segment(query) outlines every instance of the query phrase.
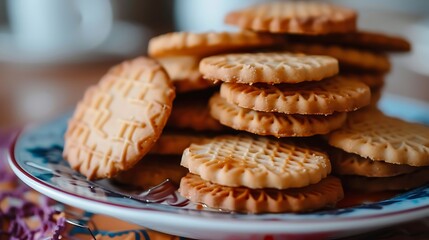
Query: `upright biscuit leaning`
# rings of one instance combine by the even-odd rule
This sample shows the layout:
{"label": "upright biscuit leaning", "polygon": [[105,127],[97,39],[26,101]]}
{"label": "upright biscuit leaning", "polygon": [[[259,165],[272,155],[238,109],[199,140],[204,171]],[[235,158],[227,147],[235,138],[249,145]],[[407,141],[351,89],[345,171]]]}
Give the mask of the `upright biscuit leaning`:
{"label": "upright biscuit leaning", "polygon": [[122,171],[129,169],[137,163],[151,148],[159,136],[170,114],[173,100],[175,96],[174,88],[167,74],[160,64],[151,59],[140,57],[112,67],[98,84],[88,89],[82,101],[79,102],[74,113],[69,122],[65,138],[64,157],[70,164],[72,168],[79,171],[89,179],[110,178]]}

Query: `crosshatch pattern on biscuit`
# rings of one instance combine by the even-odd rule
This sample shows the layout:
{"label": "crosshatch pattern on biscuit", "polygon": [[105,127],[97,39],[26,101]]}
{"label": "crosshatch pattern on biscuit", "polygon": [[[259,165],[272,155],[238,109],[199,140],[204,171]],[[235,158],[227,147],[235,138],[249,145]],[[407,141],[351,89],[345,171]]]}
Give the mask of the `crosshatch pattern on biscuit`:
{"label": "crosshatch pattern on biscuit", "polygon": [[136,163],[149,149],[159,134],[160,130],[165,124],[166,119],[169,115],[174,94],[167,75],[160,65],[151,60],[137,59],[119,65],[113,68],[104,76],[99,85],[90,89],[85,95],[84,99],[78,105],[75,113],[69,123],[69,127],[66,136],[66,141],[64,154],[74,169],[78,169],[89,178],[109,177],[114,175],[119,171],[127,169]]}
{"label": "crosshatch pattern on biscuit", "polygon": [[295,144],[291,142],[271,140],[263,137],[252,137],[244,135],[237,136],[220,136],[200,144],[193,144],[187,149],[186,149],[182,158],[182,165],[189,168],[190,172],[198,174],[204,179],[210,181],[223,185],[234,187],[239,186],[246,186],[252,188],[265,188],[267,187],[281,189],[295,187],[301,187],[318,182],[329,174],[331,170],[331,166],[328,157],[323,153]]}

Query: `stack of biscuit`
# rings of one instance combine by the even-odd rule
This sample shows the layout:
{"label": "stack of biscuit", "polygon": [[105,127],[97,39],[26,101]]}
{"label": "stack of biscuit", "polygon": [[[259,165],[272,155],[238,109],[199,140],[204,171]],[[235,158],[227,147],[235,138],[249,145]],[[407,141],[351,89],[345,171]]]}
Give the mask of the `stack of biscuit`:
{"label": "stack of biscuit", "polygon": [[[161,136],[162,142],[166,142],[162,138],[166,137],[168,138],[175,137],[187,142],[194,141],[198,138],[202,139],[206,136],[210,136],[225,131],[225,128],[210,116],[207,105],[209,97],[217,90],[217,85],[211,81],[204,79],[198,69],[200,60],[205,57],[226,52],[234,52],[264,48],[277,46],[283,42],[281,38],[269,35],[255,33],[248,31],[240,32],[206,32],[202,33],[180,32],[167,33],[156,37],[150,40],[148,50],[150,56],[158,60],[166,70],[176,88],[177,96],[173,105],[173,109],[167,124],[166,132]],[[163,154],[162,150],[167,148],[157,147],[151,151]],[[181,156],[183,149],[176,148]]]}
{"label": "stack of biscuit", "polygon": [[232,128],[260,135],[269,135],[277,137],[304,137],[328,133],[342,126],[346,119],[346,112],[354,111],[369,104],[370,98],[370,89],[363,83],[335,76],[338,72],[338,64],[336,59],[326,56],[317,56],[276,52],[266,53],[230,54],[214,56],[203,59],[200,64],[200,70],[205,78],[215,81],[222,81],[220,92],[212,97],[209,104],[211,115],[225,125]]}
{"label": "stack of biscuit", "polygon": [[[370,104],[372,95],[383,85],[383,77],[390,67],[388,60],[379,50],[407,51],[410,47],[406,41],[378,34],[356,32],[357,15],[353,10],[325,3],[299,1],[293,2],[271,2],[232,12],[226,16],[225,22],[242,28],[241,32],[170,33],[156,37],[149,42],[149,54],[153,59],[142,57],[121,63],[110,70],[97,85],[88,89],[70,121],[65,137],[64,157],[72,167],[90,179],[113,178],[119,182],[145,188],[157,185],[167,178],[180,184],[179,192],[193,202],[220,210],[252,213],[307,212],[334,206],[343,196],[343,188],[339,178],[330,175],[332,163],[333,172],[339,176],[347,188],[358,189],[365,185],[366,191],[402,190],[412,188],[428,182],[429,148],[429,130],[422,126],[391,118],[372,108],[360,109]],[[325,135],[333,149],[319,143],[313,144],[315,135]],[[340,46],[313,46],[308,43],[335,44]],[[290,52],[282,51],[285,46]]]}
{"label": "stack of biscuit", "polygon": [[229,211],[252,213],[305,212],[328,207],[333,207],[343,196],[343,190],[339,179],[328,175],[332,169],[327,154],[311,149],[303,144],[292,141],[280,141],[263,137],[244,135],[225,135],[216,137],[202,144],[193,144],[184,151],[181,164],[191,171],[181,180],[179,192],[184,196],[194,202],[203,204],[212,208]]}
{"label": "stack of biscuit", "polygon": [[318,54],[330,56],[338,59],[340,66],[342,75],[362,81],[370,87],[372,96],[371,105],[376,105],[381,96],[382,90],[384,86],[386,76],[390,70],[391,66],[387,52],[405,52],[410,51],[410,46],[409,42],[401,37],[366,31],[356,31],[358,32],[339,34],[328,34],[320,36],[287,35],[288,42],[286,49],[293,52],[297,52],[309,54]]}
{"label": "stack of biscuit", "polygon": [[180,166],[180,159],[184,149],[188,147],[193,143],[199,143],[204,142],[206,138],[222,133],[226,130],[221,124],[210,116],[207,105],[209,99],[218,86],[211,81],[204,80],[198,69],[200,60],[204,57],[229,51],[240,51],[257,49],[276,46],[283,42],[282,38],[246,31],[233,33],[229,32],[207,32],[203,33],[175,32],[158,36],[150,40],[148,48],[149,55],[160,63],[167,72],[175,87],[176,95],[171,113],[163,132],[150,151],[150,155],[146,157],[130,170],[121,173],[115,177],[116,181],[125,184],[147,188],[161,183],[164,179],[168,178],[174,183],[179,183],[180,179],[184,174],[184,168]]}
{"label": "stack of biscuit", "polygon": [[[326,134],[341,127],[346,121],[347,112],[355,111],[369,104],[370,100],[370,90],[367,85],[359,81],[338,77],[338,61],[332,57],[276,52],[264,52],[262,53],[246,53],[224,54],[203,58],[200,63],[200,71],[204,78],[216,82],[222,82],[219,93],[214,95],[209,102],[211,115],[225,126],[258,135],[220,136],[200,144],[193,144],[185,150],[182,159],[182,165],[188,168],[190,173],[182,179],[179,191],[182,195],[195,202],[201,202],[210,207],[242,212],[303,212],[332,206],[343,197],[342,188],[337,178],[330,176],[331,166],[327,155],[308,146],[300,144],[298,139],[288,139],[284,137],[306,137],[315,135]],[[256,7],[256,13],[264,15],[263,11],[268,11],[266,19],[273,19],[270,12],[291,7],[295,9],[280,17],[291,24],[270,23],[264,20],[264,16],[252,16],[248,19],[241,18],[239,12],[233,13],[237,19],[233,20],[240,24],[255,18],[257,28],[264,24],[275,25],[275,29],[249,29],[275,32],[281,28],[285,31],[294,31],[302,21],[302,9],[311,8],[323,8],[328,11],[316,12],[316,17],[325,18],[332,13],[345,13],[344,20],[338,20],[334,27],[331,22],[325,26],[325,31],[349,31],[354,30],[355,19],[352,11],[321,3],[275,3]],[[314,27],[301,26],[300,32],[311,34],[321,26]],[[282,140],[272,139],[264,136],[282,137]]]}
{"label": "stack of biscuit", "polygon": [[341,177],[344,186],[346,190],[368,192],[401,191],[421,186],[429,182],[429,128],[419,124],[406,122],[402,120],[387,116],[375,109],[369,108],[351,115],[346,124],[342,128],[331,133],[327,136],[328,142],[331,146],[335,147],[330,152],[330,157],[333,168],[333,172]]}

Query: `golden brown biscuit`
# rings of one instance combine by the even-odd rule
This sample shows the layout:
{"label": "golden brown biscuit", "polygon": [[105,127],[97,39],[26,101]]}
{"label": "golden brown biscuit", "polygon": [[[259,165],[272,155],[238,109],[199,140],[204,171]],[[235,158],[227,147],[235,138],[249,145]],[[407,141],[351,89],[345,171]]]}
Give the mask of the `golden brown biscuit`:
{"label": "golden brown biscuit", "polygon": [[269,135],[277,137],[294,137],[311,136],[319,134],[326,134],[342,126],[345,122],[347,117],[346,113],[336,113],[329,115],[310,115],[288,114],[263,112],[242,108],[236,105],[228,103],[228,102],[217,94],[212,97],[209,103],[211,116],[218,120],[222,124],[237,130],[247,131],[259,135]]}
{"label": "golden brown biscuit", "polygon": [[179,191],[183,196],[196,203],[202,203],[212,208],[247,213],[270,213],[293,212],[307,212],[323,208],[334,207],[337,202],[342,199],[344,195],[340,179],[330,176],[317,183],[301,188],[296,188],[283,190],[273,189],[253,189],[242,187],[229,187],[220,185],[203,180],[197,175],[190,173],[182,178]]}
{"label": "golden brown biscuit", "polygon": [[226,135],[216,137],[199,144],[193,144],[183,152],[181,165],[189,169],[191,173],[198,174],[202,179],[226,186],[234,187],[243,186],[251,188],[270,188],[283,189],[307,186],[318,182],[329,174],[331,170],[330,162],[326,154],[312,149],[302,144],[291,141],[280,141],[264,137],[260,137],[244,135]]}
{"label": "golden brown biscuit", "polygon": [[318,2],[297,1],[293,2],[280,1],[261,4],[253,6],[227,14],[225,21],[226,23],[237,26],[243,29],[250,29],[256,31],[278,33],[322,34],[338,32],[348,32],[355,31],[357,15],[356,12],[351,9],[326,3]]}
{"label": "golden brown biscuit", "polygon": [[360,81],[371,87],[369,88],[382,87],[384,86],[385,79],[384,74],[376,73],[355,72],[341,72],[340,76],[342,76],[346,79],[348,79]]}
{"label": "golden brown biscuit", "polygon": [[331,149],[329,156],[331,161],[333,172],[339,175],[355,175],[369,177],[390,177],[413,172],[420,168],[407,165],[403,165],[387,163],[382,161],[374,161],[370,159],[361,157],[355,154],[345,152],[339,149]]}
{"label": "golden brown biscuit", "polygon": [[355,32],[351,32],[346,34],[330,34],[314,36],[304,35],[289,35],[288,40],[292,42],[309,43],[316,43],[331,44],[342,45],[366,49],[378,51],[386,51],[403,52],[407,52],[411,50],[411,43],[403,37],[397,36],[388,35],[383,33],[372,32],[368,31],[359,31]]}
{"label": "golden brown biscuit", "polygon": [[283,39],[276,36],[265,34],[260,34],[249,31],[243,31],[239,32],[206,32],[202,33],[180,32],[174,32],[165,34],[152,38],[149,42],[148,50],[149,56],[156,57],[189,55],[196,56],[206,56],[235,51],[241,51],[247,49],[263,48],[269,46],[278,45],[282,43]]}
{"label": "golden brown biscuit", "polygon": [[385,73],[390,70],[390,63],[388,57],[384,54],[377,52],[373,52],[357,49],[343,47],[336,45],[329,45],[307,44],[287,44],[285,49],[292,52],[299,53],[321,55],[325,55],[330,56],[337,59],[340,65],[341,69],[349,69],[370,71],[374,72]]}
{"label": "golden brown biscuit", "polygon": [[65,135],[65,145],[63,155],[72,168],[84,174],[88,179],[109,178],[134,166],[150,149],[158,138],[170,114],[173,100],[175,96],[174,88],[167,74],[160,64],[148,58],[140,57],[117,65],[110,69],[97,85],[88,89],[82,101],[79,102],[75,111],[69,122],[67,131]]}
{"label": "golden brown biscuit", "polygon": [[202,94],[190,94],[179,96],[174,102],[174,106],[171,113],[170,117],[167,123],[167,127],[174,129],[178,129],[191,130],[199,132],[206,131],[214,132],[218,132],[226,130],[226,128],[210,115],[208,104],[208,98],[213,94],[210,92],[205,92],[206,96],[199,96]]}
{"label": "golden brown biscuit", "polygon": [[179,185],[180,179],[188,173],[188,170],[180,165],[180,156],[173,156],[147,155],[132,168],[126,171],[119,173],[114,179],[114,181],[132,186],[141,188],[146,189],[153,187],[160,184],[167,179],[171,181],[175,184]]}
{"label": "golden brown biscuit", "polygon": [[337,112],[343,112],[354,111],[369,104],[371,96],[369,87],[360,81],[349,79],[345,77],[334,77],[332,78],[315,82],[307,82],[296,84],[280,84],[276,85],[260,84],[255,84],[251,85],[231,83],[222,83],[220,93],[221,97],[230,103],[245,108],[266,112],[276,112],[290,114],[321,114],[325,115]]}
{"label": "golden brown biscuit", "polygon": [[182,155],[184,150],[189,147],[193,143],[202,143],[210,137],[203,135],[192,134],[182,133],[176,132],[164,131],[150,151],[151,154],[166,155]]}
{"label": "golden brown biscuit", "polygon": [[169,56],[157,58],[169,75],[176,89],[176,93],[183,93],[192,91],[205,89],[216,86],[212,81],[206,80],[202,78],[202,75],[199,71],[199,67],[200,57],[189,55],[184,55],[180,56]]}
{"label": "golden brown biscuit", "polygon": [[231,54],[220,55],[204,58],[200,63],[199,69],[204,78],[215,81],[219,81],[235,83],[245,83],[249,84],[256,83],[266,83],[270,84],[287,83],[297,83],[305,81],[319,81],[325,78],[333,76],[338,73],[338,63],[336,59],[326,56],[315,56],[309,55],[278,52],[272,52],[270,53],[253,53]]}
{"label": "golden brown biscuit", "polygon": [[343,185],[345,189],[350,189],[369,192],[393,191],[400,190],[407,190],[421,186],[429,182],[429,168],[422,168],[419,170],[411,173],[390,177],[373,177],[351,176],[342,176],[341,178]]}
{"label": "golden brown biscuit", "polygon": [[346,125],[328,135],[329,144],[350,153],[354,153],[360,156],[377,161],[383,161],[395,164],[405,164],[413,166],[429,166],[429,128],[416,123],[411,123],[395,118],[387,116],[376,110],[368,109],[352,115]]}

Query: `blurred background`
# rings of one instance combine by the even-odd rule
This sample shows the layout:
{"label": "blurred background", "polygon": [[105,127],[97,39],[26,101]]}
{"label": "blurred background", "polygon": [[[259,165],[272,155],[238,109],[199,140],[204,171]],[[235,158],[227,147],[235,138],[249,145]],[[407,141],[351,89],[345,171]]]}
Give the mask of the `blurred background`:
{"label": "blurred background", "polygon": [[[0,131],[20,126],[27,123],[43,121],[71,110],[89,85],[96,83],[108,68],[124,59],[146,54],[147,41],[152,37],[170,31],[183,31],[235,30],[223,24],[223,16],[230,10],[261,2],[261,0],[164,0],[151,1],[131,0],[124,1],[109,0],[0,0]],[[357,1],[348,0],[344,1],[328,1],[355,8],[359,13],[358,28],[405,36],[412,44],[412,53],[392,55],[391,59],[393,67],[388,76],[385,92],[423,101],[429,104],[429,1],[425,0],[404,1],[400,0],[365,0]]]}

